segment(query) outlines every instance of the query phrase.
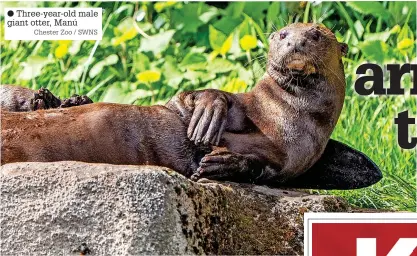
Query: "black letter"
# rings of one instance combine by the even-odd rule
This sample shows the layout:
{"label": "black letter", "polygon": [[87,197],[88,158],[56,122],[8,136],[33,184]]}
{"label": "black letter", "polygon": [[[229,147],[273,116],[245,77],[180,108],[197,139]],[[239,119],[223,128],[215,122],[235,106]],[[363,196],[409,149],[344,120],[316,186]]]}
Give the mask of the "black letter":
{"label": "black letter", "polygon": [[[371,76],[362,76],[357,79],[355,83],[355,89],[358,94],[365,96],[372,94],[372,92],[376,95],[382,95],[386,94],[386,89],[383,88],[383,72],[380,66],[371,63],[367,63],[359,66],[356,72],[356,74],[366,74],[367,69],[371,69],[373,71],[373,75]],[[374,82],[372,86],[368,89],[365,87],[365,83],[369,81],[373,81]]]}
{"label": "black letter", "polygon": [[411,138],[411,142],[408,141],[408,131],[409,133],[408,126],[410,124],[415,124],[415,119],[411,118],[408,117],[408,111],[404,111],[399,113],[397,118],[395,118],[395,124],[398,124],[398,142],[400,147],[404,149],[410,149],[414,148],[417,144],[417,138],[413,137]]}
{"label": "black letter", "polygon": [[410,92],[412,94],[416,95],[417,93],[417,65],[413,64],[411,64],[411,69],[413,72],[412,77],[413,83],[413,87]]}
{"label": "black letter", "polygon": [[387,64],[387,69],[390,73],[390,86],[388,90],[387,91],[388,94],[393,95],[399,95],[404,94],[404,90],[401,86],[401,79],[403,75],[403,74],[411,72],[410,71],[410,64],[405,64],[400,67],[400,65],[398,64]]}

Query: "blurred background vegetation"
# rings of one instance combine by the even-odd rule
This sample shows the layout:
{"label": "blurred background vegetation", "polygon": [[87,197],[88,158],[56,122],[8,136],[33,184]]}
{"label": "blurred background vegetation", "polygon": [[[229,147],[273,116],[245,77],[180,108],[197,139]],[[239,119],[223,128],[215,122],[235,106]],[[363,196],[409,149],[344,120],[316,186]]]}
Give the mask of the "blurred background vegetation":
{"label": "blurred background vegetation", "polygon": [[[416,211],[416,165],[415,150],[401,150],[396,139],[397,133],[393,121],[398,112],[408,109],[416,117],[416,101],[408,94],[399,96],[363,97],[353,91],[356,67],[364,62],[385,63],[416,63],[416,2],[367,2],[201,2],[52,2],[2,2],[2,10],[6,7],[103,7],[103,35],[102,41],[1,41],[1,83],[6,84],[16,84],[35,89],[45,86],[61,98],[70,96],[75,93],[88,95],[95,101],[99,101],[146,105],[163,104],[174,95],[182,91],[211,88],[234,92],[242,92],[250,90],[264,73],[269,34],[292,22],[309,22],[322,23],[333,31],[339,40],[349,44],[349,54],[344,58],[347,86],[347,94],[342,115],[332,137],[364,152],[380,166],[384,173],[384,180],[369,188],[352,191],[309,191],[313,193],[330,193],[340,195],[358,207],[381,208]],[[411,86],[411,76],[404,76],[403,83],[407,89]],[[385,82],[390,77],[386,73]]]}

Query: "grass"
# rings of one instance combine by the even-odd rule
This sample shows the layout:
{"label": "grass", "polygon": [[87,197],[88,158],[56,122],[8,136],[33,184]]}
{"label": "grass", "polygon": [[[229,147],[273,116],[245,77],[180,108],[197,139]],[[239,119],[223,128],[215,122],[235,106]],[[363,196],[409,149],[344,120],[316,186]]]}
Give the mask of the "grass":
{"label": "grass", "polygon": [[[404,110],[409,110],[411,116],[416,117],[416,102],[415,97],[407,96],[389,96],[367,97],[360,96],[351,90],[353,81],[348,82],[348,89],[343,110],[337,126],[332,135],[332,138],[344,142],[368,155],[382,170],[384,177],[380,182],[370,187],[362,189],[346,191],[318,191],[324,194],[330,193],[342,196],[355,206],[382,209],[416,211],[416,159],[415,150],[404,150],[399,147],[397,141],[397,132],[394,120],[398,113]],[[414,128],[410,135],[416,133]]]}

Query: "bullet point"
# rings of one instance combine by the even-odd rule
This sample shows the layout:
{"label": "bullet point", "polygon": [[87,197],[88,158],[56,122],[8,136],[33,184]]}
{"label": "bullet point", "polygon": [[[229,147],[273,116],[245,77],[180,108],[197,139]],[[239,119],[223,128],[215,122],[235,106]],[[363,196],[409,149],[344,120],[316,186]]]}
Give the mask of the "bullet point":
{"label": "bullet point", "polygon": [[14,12],[11,10],[7,12],[8,16],[11,17],[14,15]]}

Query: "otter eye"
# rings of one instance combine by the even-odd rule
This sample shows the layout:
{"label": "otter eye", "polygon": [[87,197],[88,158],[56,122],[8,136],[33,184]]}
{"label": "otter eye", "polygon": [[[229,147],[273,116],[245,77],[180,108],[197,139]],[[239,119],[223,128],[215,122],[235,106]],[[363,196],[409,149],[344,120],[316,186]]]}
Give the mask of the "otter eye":
{"label": "otter eye", "polygon": [[316,30],[312,33],[311,38],[316,41],[320,40],[321,36],[321,33],[318,31]]}
{"label": "otter eye", "polygon": [[280,40],[281,40],[285,39],[288,34],[289,33],[285,30],[284,30],[280,32],[279,37],[280,35]]}

